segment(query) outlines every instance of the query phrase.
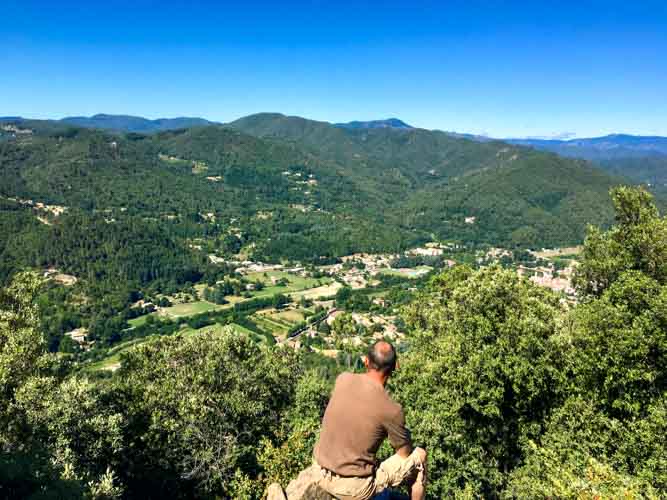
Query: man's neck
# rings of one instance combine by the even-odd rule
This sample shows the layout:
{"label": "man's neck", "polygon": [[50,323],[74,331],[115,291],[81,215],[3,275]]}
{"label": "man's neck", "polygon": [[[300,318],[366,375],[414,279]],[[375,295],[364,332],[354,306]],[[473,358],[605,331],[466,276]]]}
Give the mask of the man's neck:
{"label": "man's neck", "polygon": [[368,370],[365,375],[371,380],[375,383],[380,385],[383,389],[385,385],[388,378],[381,372],[374,370]]}

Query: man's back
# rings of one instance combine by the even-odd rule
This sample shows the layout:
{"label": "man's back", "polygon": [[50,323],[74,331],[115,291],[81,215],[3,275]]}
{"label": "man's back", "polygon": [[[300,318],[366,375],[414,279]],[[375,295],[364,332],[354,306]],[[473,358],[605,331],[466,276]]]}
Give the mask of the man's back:
{"label": "man's back", "polygon": [[382,386],[365,375],[348,373],[344,373],[337,378],[334,390],[323,419],[320,439],[314,453],[316,461],[320,466],[341,476],[368,476],[374,473],[375,455],[385,436],[389,438],[395,450],[411,444],[409,434],[405,427],[404,415],[401,406],[392,401]]}

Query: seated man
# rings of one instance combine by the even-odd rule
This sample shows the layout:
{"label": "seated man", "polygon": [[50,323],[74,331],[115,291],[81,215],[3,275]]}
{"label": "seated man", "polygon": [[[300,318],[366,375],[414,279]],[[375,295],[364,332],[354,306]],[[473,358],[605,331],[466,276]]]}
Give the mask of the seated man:
{"label": "seated man", "polygon": [[[411,487],[411,500],[422,500],[425,496],[425,474],[426,452],[420,448],[413,449],[409,433],[405,426],[405,420],[402,407],[391,399],[384,388],[397,363],[396,351],[390,343],[378,340],[369,350],[364,362],[368,372],[364,374],[343,373],[338,377],[323,419],[320,439],[314,450],[314,467],[319,478],[319,487],[341,500],[366,500],[385,489],[405,484]],[[376,453],[386,436],[397,453],[377,466]]]}

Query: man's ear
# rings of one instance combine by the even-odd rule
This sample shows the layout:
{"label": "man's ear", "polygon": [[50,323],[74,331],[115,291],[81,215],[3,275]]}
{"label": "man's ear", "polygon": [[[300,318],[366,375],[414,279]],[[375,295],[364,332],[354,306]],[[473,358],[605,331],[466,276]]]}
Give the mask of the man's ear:
{"label": "man's ear", "polygon": [[369,367],[369,363],[368,356],[363,356],[363,362],[366,369],[370,368]]}

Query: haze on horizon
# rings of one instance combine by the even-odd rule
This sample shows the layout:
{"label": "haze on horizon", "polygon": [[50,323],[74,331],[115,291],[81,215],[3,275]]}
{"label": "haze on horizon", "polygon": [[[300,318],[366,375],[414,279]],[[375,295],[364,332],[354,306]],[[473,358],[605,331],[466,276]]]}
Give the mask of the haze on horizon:
{"label": "haze on horizon", "polygon": [[667,101],[664,83],[667,79],[667,3],[650,1],[633,4],[618,1],[563,3],[501,2],[348,2],[292,1],[247,3],[116,1],[102,3],[66,1],[60,3],[11,0],[5,3],[0,21],[0,64],[0,114],[50,119],[99,113],[128,114],[148,117],[199,116],[224,123],[254,112],[273,111],[333,122],[398,117],[413,126],[502,137],[587,137],[618,133],[667,136]]}

